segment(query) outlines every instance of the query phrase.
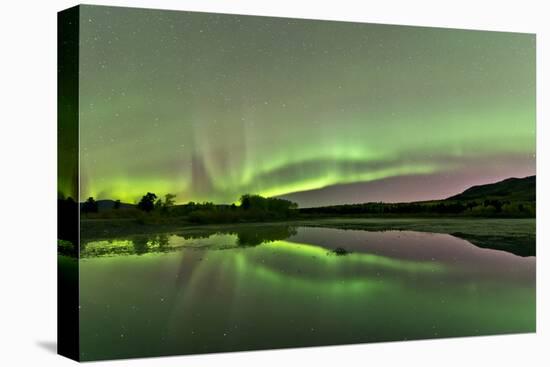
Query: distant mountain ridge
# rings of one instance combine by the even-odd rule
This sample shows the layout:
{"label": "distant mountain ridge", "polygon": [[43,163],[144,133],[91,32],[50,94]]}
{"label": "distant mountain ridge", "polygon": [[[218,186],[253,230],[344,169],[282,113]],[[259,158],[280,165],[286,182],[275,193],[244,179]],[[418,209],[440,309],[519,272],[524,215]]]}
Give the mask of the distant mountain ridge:
{"label": "distant mountain ridge", "polygon": [[467,189],[461,193],[450,197],[444,200],[454,201],[487,200],[530,201],[535,201],[536,197],[536,175],[520,178],[509,178],[495,183],[473,186]]}

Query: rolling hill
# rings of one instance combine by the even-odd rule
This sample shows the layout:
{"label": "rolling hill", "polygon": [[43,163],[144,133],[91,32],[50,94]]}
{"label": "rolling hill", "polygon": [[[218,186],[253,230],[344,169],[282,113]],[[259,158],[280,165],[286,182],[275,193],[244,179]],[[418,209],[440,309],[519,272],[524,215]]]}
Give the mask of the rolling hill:
{"label": "rolling hill", "polygon": [[530,176],[523,178],[510,178],[499,182],[483,185],[473,186],[461,193],[448,198],[445,200],[452,201],[490,200],[511,201],[535,201],[536,195],[536,176]]}

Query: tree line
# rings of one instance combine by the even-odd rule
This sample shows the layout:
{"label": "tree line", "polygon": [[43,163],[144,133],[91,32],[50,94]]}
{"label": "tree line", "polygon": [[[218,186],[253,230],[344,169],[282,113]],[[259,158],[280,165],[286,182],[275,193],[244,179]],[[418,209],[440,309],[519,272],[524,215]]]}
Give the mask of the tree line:
{"label": "tree line", "polygon": [[[240,196],[239,205],[233,204],[215,204],[211,202],[196,203],[192,201],[186,204],[175,205],[176,195],[168,193],[161,199],[155,193],[147,192],[138,202],[136,206],[122,208],[120,200],[115,201],[109,213],[103,213],[108,217],[122,217],[127,216],[134,217],[138,216],[140,212],[149,217],[186,217],[189,221],[199,223],[211,223],[249,221],[262,221],[287,218],[291,217],[298,207],[296,203],[288,200],[277,198],[267,198],[260,195],[247,194]],[[86,201],[81,204],[81,212],[88,217],[94,217],[101,212],[98,202],[93,197],[89,197]],[[148,217],[139,216],[144,219]]]}
{"label": "tree line", "polygon": [[351,215],[371,215],[375,216],[408,215],[443,215],[500,217],[498,216],[521,217],[533,217],[536,211],[535,202],[517,202],[506,200],[484,199],[486,200],[458,201],[443,201],[423,202],[401,203],[388,203],[378,202],[359,204],[351,204],[299,209],[300,213],[312,216],[319,215],[328,216]]}
{"label": "tree line", "polygon": [[[268,198],[258,195],[248,194],[242,195],[237,203],[231,204],[215,204],[211,202],[189,202],[185,204],[175,205],[176,196],[169,193],[159,198],[155,193],[147,192],[141,198],[135,206],[122,205],[120,200],[115,201],[109,213],[103,213],[104,217],[131,217],[144,219],[154,217],[185,217],[188,221],[196,223],[223,223],[255,221],[263,221],[294,218],[306,218],[328,216],[433,216],[441,215],[450,216],[509,217],[535,217],[536,205],[534,201],[517,201],[493,199],[463,200],[449,200],[422,202],[400,203],[391,203],[375,202],[359,204],[349,204],[310,208],[299,208],[295,202],[279,198]],[[95,217],[101,211],[97,201],[91,196],[81,206],[81,212],[86,216]]]}

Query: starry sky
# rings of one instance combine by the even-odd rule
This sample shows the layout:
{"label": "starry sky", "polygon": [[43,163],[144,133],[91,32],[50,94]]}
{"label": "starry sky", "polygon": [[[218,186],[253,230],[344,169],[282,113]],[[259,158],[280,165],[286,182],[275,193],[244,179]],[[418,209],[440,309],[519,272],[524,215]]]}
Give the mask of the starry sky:
{"label": "starry sky", "polygon": [[473,185],[535,174],[535,35],[311,20],[89,6],[82,6],[80,16],[80,198],[117,199],[135,204],[148,190],[159,195],[175,193],[179,203],[191,201],[236,202],[243,193],[287,197],[299,203],[301,207],[372,201],[396,202],[445,198]]}

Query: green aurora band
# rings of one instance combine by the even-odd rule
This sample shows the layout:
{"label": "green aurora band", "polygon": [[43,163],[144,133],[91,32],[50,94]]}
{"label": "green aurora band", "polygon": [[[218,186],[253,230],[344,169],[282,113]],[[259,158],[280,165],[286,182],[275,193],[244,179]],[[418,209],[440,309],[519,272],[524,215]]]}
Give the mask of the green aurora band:
{"label": "green aurora band", "polygon": [[[275,196],[345,184],[364,183],[385,179],[405,180],[412,175],[460,175],[459,187],[512,176],[523,176],[535,173],[535,35],[228,15],[82,6],[81,10],[80,105],[80,201],[90,196],[135,202],[146,192],[177,194],[177,202],[204,201],[231,203],[247,192]],[[434,184],[422,188],[434,197],[449,194]],[[389,200],[400,200],[400,196],[390,196]]]}

